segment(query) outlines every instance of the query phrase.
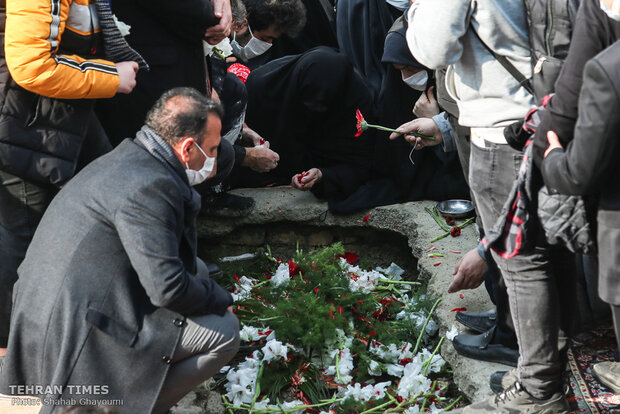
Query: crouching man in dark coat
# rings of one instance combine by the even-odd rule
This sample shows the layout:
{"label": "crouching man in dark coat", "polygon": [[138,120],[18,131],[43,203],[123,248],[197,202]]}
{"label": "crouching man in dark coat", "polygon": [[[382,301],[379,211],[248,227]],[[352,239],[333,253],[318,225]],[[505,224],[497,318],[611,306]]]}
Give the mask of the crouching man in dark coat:
{"label": "crouching man in dark coat", "polygon": [[43,399],[42,413],[52,413],[57,406],[69,403],[117,405],[122,413],[164,413],[190,390],[219,371],[237,352],[239,341],[239,323],[231,311],[232,297],[208,277],[208,271],[197,255],[196,216],[200,207],[200,196],[191,187],[214,173],[221,128],[221,107],[193,89],[177,88],[165,93],[149,112],[145,126],[139,131],[135,140],[125,140],[116,149],[92,163],[68,183],[54,199],[42,220],[18,273],[7,356],[0,377],[0,393],[12,395],[35,395]]}

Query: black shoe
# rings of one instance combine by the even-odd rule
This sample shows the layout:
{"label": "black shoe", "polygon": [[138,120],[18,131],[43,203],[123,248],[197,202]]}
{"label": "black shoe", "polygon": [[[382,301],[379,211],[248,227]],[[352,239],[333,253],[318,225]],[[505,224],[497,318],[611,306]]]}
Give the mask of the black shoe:
{"label": "black shoe", "polygon": [[250,197],[246,197],[230,194],[226,192],[222,192],[203,199],[201,209],[201,213],[207,215],[218,217],[244,217],[250,214],[255,204],[254,200]]}
{"label": "black shoe", "polygon": [[475,312],[461,311],[456,313],[456,320],[463,325],[477,332],[482,333],[489,331],[489,330],[497,325],[497,312],[495,308],[492,309],[484,312]]}
{"label": "black shoe", "polygon": [[209,278],[215,280],[221,278],[223,274],[221,268],[216,264],[210,263],[206,263],[209,274]]}
{"label": "black shoe", "polygon": [[470,335],[462,334],[455,337],[452,342],[455,349],[459,354],[473,359],[504,364],[515,367],[517,366],[519,354],[518,350],[512,349],[504,345],[492,343],[496,329],[495,327],[484,333],[477,335]]}
{"label": "black shoe", "polygon": [[496,395],[502,392],[518,380],[517,373],[516,369],[509,371],[497,371],[492,374],[490,378],[490,388]]}

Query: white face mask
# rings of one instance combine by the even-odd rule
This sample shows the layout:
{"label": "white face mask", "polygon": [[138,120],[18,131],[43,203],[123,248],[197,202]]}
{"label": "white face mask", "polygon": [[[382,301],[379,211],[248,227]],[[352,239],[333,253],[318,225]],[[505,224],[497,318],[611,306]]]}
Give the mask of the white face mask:
{"label": "white face mask", "polygon": [[403,11],[408,7],[411,5],[411,0],[386,0],[386,2],[390,4],[396,8],[402,11]]}
{"label": "white face mask", "polygon": [[206,158],[202,168],[198,171],[190,169],[188,164],[186,161],[186,167],[185,171],[187,175],[190,186],[194,186],[199,184],[205,181],[213,171],[215,165],[216,157],[210,157],[202,150],[200,146],[196,144],[197,147],[200,151]]}
{"label": "white face mask", "polygon": [[410,87],[416,90],[421,91],[425,91],[428,80],[428,74],[426,70],[422,70],[414,74],[406,78],[405,79],[404,74],[401,70],[401,76],[403,81]]}
{"label": "white face mask", "polygon": [[620,0],[614,0],[611,9],[608,8],[603,0],[600,0],[600,6],[603,11],[608,15],[608,17],[616,21],[620,21]]}
{"label": "white face mask", "polygon": [[238,57],[244,61],[247,61],[255,57],[259,56],[263,54],[272,47],[271,43],[255,38],[249,26],[248,27],[251,37],[249,41],[246,45],[242,47],[236,40],[236,33],[233,34],[233,39],[231,43],[232,50],[234,55]]}

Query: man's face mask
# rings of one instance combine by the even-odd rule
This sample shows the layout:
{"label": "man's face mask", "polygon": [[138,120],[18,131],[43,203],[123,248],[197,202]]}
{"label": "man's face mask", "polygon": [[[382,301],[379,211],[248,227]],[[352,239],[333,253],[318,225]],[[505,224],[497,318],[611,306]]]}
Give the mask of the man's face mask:
{"label": "man's face mask", "polygon": [[616,21],[620,21],[620,0],[614,0],[613,4],[612,4],[611,8],[608,8],[603,0],[600,0],[600,6],[603,11],[608,15],[608,17]]}
{"label": "man's face mask", "polygon": [[190,186],[194,186],[199,184],[205,181],[213,171],[215,165],[216,157],[209,157],[202,149],[197,143],[196,145],[199,150],[206,158],[204,163],[201,169],[197,171],[190,169],[188,164],[186,161],[186,168],[185,170]]}
{"label": "man's face mask", "polygon": [[426,87],[428,80],[428,74],[426,70],[422,70],[406,78],[405,79],[404,74],[401,70],[401,76],[403,81],[410,87],[416,90],[420,91],[424,91]]}
{"label": "man's face mask", "polygon": [[263,54],[272,47],[271,43],[261,40],[255,37],[252,32],[249,26],[248,27],[251,37],[249,41],[246,45],[242,47],[236,40],[236,33],[233,34],[233,39],[231,43],[234,55],[238,57],[244,61],[247,61],[255,57],[259,56]]}

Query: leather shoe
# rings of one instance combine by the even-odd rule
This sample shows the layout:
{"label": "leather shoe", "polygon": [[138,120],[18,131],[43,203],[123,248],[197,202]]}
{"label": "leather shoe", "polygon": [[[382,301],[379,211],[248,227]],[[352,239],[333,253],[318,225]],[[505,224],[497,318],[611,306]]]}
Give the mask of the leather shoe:
{"label": "leather shoe", "polygon": [[484,312],[475,312],[461,311],[456,313],[456,320],[463,325],[479,333],[484,333],[497,325],[497,310],[494,308]]}
{"label": "leather shoe", "polygon": [[519,354],[518,350],[512,349],[501,344],[495,344],[492,342],[495,335],[495,326],[486,332],[478,335],[470,335],[462,334],[455,337],[452,342],[455,349],[459,354],[473,359],[504,364],[515,367],[517,366]]}

